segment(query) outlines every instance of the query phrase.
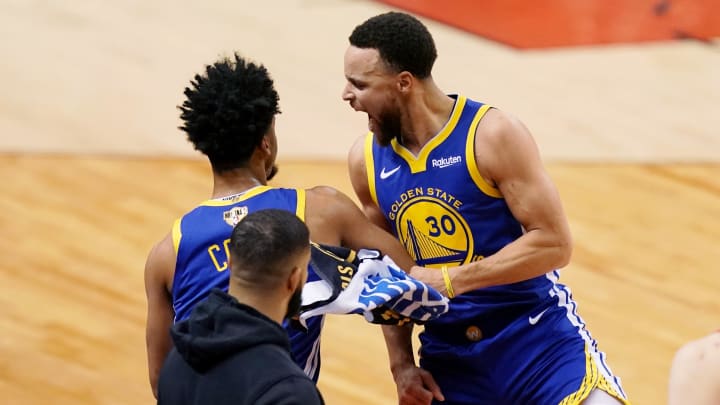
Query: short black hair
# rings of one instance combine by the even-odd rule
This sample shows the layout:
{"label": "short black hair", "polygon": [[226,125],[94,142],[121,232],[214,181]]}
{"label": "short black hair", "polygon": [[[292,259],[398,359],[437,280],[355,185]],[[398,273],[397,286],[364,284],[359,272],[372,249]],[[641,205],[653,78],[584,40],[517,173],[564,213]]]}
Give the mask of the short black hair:
{"label": "short black hair", "polygon": [[275,115],[279,113],[279,97],[274,87],[274,83],[267,70],[263,65],[249,62],[236,53],[233,58],[224,58],[206,67],[204,74],[195,75],[190,87],[186,87],[184,91],[186,99],[179,107],[184,124],[178,128],[187,133],[188,138],[195,148],[207,156],[214,170],[220,172],[245,166],[253,152],[269,129]]}
{"label": "short black hair", "polygon": [[386,62],[389,67],[397,72],[406,71],[421,79],[429,77],[434,63],[437,57],[436,47],[432,36],[424,24],[414,17],[408,14],[399,12],[388,12],[370,18],[355,28],[349,38],[350,45],[360,48],[372,48],[378,50],[382,59]]}
{"label": "short black hair", "polygon": [[[233,229],[229,248],[232,260],[232,275],[251,285],[271,287],[276,285],[288,275],[291,268],[285,268],[287,259],[310,248],[309,231],[304,222],[291,212],[278,209],[265,209],[250,213],[241,220]],[[239,269],[243,270],[240,274]]]}

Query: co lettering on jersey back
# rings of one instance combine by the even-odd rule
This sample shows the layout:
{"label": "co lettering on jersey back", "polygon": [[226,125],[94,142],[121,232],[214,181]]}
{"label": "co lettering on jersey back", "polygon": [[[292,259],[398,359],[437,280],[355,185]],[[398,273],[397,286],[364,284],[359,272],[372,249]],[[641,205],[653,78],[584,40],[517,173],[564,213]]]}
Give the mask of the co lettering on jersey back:
{"label": "co lettering on jersey back", "polygon": [[222,241],[222,247],[217,244],[210,245],[207,249],[209,256],[217,271],[220,272],[224,271],[228,269],[228,260],[230,253],[229,248],[230,240],[229,238]]}

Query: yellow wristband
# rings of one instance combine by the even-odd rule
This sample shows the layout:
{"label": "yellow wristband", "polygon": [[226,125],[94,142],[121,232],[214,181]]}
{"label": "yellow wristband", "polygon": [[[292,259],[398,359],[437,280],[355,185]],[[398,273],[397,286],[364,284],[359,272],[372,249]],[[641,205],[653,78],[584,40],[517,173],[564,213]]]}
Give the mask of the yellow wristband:
{"label": "yellow wristband", "polygon": [[446,287],[447,295],[450,298],[454,298],[455,296],[454,292],[448,272],[447,265],[442,265],[441,269],[444,281]]}

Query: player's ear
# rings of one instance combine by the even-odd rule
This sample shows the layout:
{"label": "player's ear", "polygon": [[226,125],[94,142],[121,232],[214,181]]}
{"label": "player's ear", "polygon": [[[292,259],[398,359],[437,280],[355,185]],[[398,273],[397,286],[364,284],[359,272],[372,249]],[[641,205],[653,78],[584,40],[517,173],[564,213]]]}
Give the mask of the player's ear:
{"label": "player's ear", "polygon": [[268,153],[266,154],[271,154],[271,145],[269,137],[271,135],[267,134],[265,135],[264,135],[261,141],[260,146],[263,152]]}
{"label": "player's ear", "polygon": [[402,71],[397,75],[396,80],[397,89],[402,93],[408,92],[413,87],[415,78],[411,73],[406,71]]}
{"label": "player's ear", "polygon": [[297,290],[298,286],[304,282],[303,277],[303,269],[296,266],[292,268],[292,269],[287,280],[286,287],[289,292],[293,292]]}

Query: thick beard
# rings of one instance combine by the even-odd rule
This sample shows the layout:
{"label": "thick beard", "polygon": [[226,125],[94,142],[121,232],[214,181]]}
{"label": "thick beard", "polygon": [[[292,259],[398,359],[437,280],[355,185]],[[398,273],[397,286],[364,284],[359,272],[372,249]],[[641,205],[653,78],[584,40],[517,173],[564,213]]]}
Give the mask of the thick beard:
{"label": "thick beard", "polygon": [[289,300],[285,317],[286,319],[290,319],[298,315],[301,307],[302,299],[302,285],[300,285],[295,291]]}
{"label": "thick beard", "polygon": [[379,120],[375,120],[378,126],[375,136],[378,143],[382,146],[389,146],[392,140],[398,138],[399,140],[401,133],[401,124],[399,115],[395,115],[390,113],[386,113],[381,116]]}

